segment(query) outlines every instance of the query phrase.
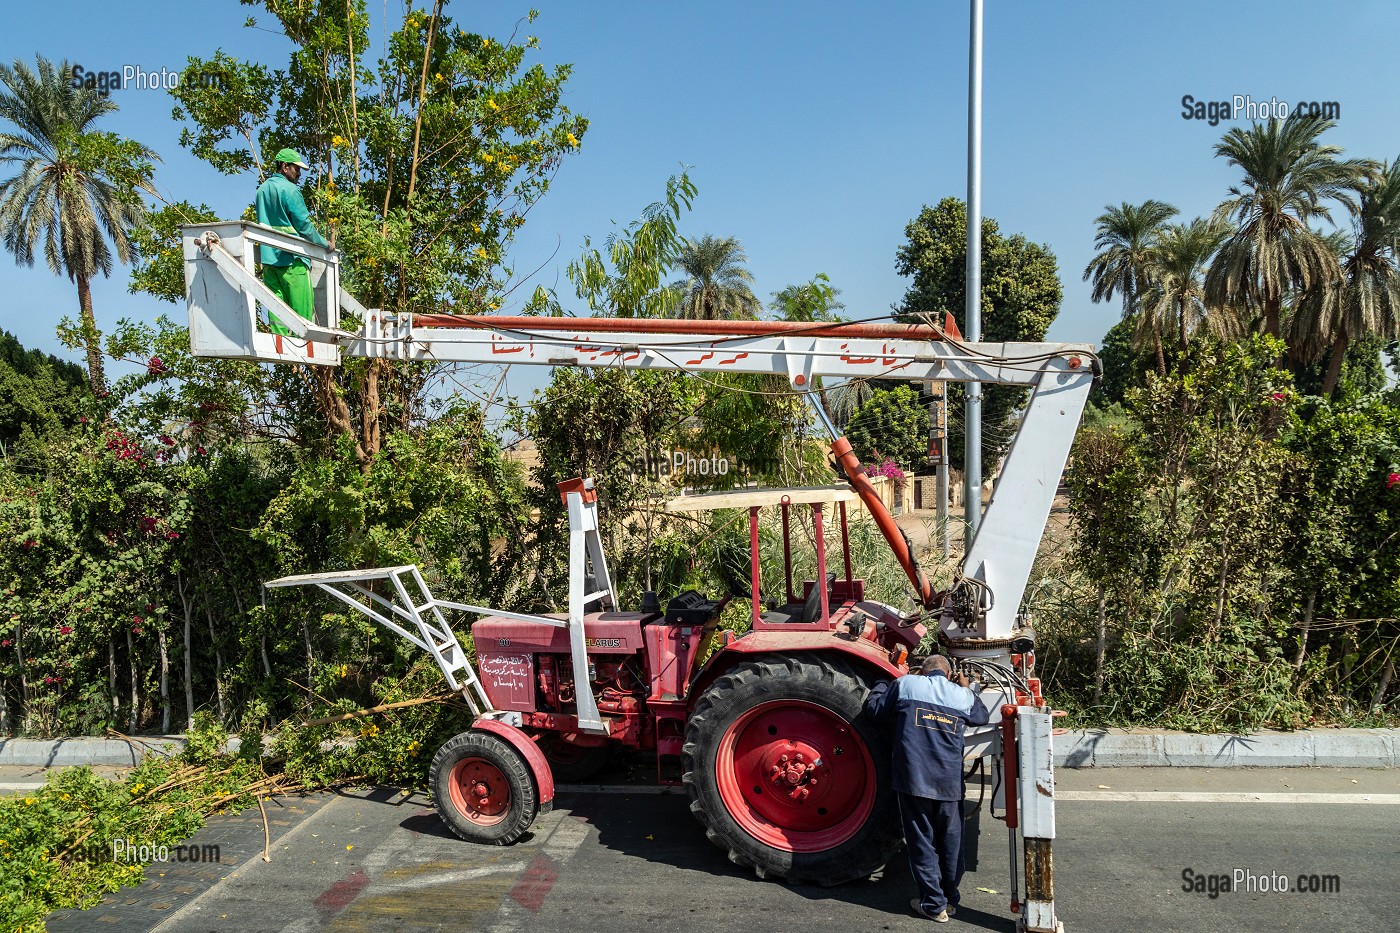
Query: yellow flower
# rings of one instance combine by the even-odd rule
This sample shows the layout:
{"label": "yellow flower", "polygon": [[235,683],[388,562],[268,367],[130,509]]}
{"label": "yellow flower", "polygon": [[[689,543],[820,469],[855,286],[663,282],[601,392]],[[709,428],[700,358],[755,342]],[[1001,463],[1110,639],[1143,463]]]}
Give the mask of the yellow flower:
{"label": "yellow flower", "polygon": [[491,41],[488,37],[487,39],[483,39],[482,44],[482,49],[488,48],[492,45]]}
{"label": "yellow flower", "polygon": [[575,148],[579,146],[579,139],[571,132],[566,135],[566,139],[570,146]]}
{"label": "yellow flower", "polygon": [[487,103],[489,107],[493,110],[499,110],[499,107],[493,99],[488,99]]}
{"label": "yellow flower", "polygon": [[344,146],[348,145],[348,140],[338,134],[333,136],[332,143],[335,146]]}
{"label": "yellow flower", "polygon": [[493,161],[494,157],[489,153],[484,153],[482,156],[482,161],[489,163]]}
{"label": "yellow flower", "polygon": [[480,233],[482,229],[479,224],[473,224],[473,228],[474,232]]}
{"label": "yellow flower", "polygon": [[[420,746],[420,743],[416,740],[410,743],[408,747],[408,751],[411,755],[416,752]],[[0,842],[4,842],[1,839]]]}
{"label": "yellow flower", "polygon": [[30,797],[26,797],[24,800],[24,804],[27,806],[31,806],[37,802],[36,798]]}
{"label": "yellow flower", "polygon": [[488,254],[484,248],[479,245],[474,252],[480,257],[478,258],[484,259],[488,258]]}

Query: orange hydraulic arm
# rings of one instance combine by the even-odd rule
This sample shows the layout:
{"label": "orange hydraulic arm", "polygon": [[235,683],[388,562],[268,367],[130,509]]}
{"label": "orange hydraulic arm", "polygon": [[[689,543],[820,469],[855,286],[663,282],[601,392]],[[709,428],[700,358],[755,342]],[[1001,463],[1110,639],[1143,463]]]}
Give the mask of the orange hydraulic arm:
{"label": "orange hydraulic arm", "polygon": [[915,560],[910,541],[886,507],[866,475],[847,438],[843,436],[833,440],[831,449],[842,469],[874,520],[915,589],[924,608],[933,608],[941,599],[942,594],[935,593],[926,576]]}

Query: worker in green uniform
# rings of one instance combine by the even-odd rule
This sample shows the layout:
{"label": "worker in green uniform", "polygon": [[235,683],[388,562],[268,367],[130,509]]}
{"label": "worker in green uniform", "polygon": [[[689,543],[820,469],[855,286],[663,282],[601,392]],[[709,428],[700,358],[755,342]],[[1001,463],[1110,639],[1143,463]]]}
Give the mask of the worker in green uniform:
{"label": "worker in green uniform", "polygon": [[[283,148],[274,157],[274,172],[258,189],[256,195],[256,214],[258,223],[302,238],[323,247],[329,245],[312,223],[298,183],[303,172],[308,166],[297,151]],[[260,249],[264,283],[299,316],[307,320],[314,320],[314,297],[309,272],[310,261],[287,251],[261,244]],[[291,333],[275,315],[269,314],[271,331],[276,334],[287,335]]]}

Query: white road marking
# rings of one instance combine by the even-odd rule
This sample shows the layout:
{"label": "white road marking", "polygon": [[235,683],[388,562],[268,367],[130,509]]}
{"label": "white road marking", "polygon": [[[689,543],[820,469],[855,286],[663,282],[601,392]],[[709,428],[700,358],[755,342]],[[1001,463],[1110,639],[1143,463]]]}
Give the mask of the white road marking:
{"label": "white road marking", "polygon": [[[191,901],[154,927],[149,933],[158,933],[163,930],[172,930],[186,921],[194,919],[193,915],[202,909],[201,902],[219,890],[225,878],[217,881]],[[322,804],[318,811],[310,815],[278,839],[278,846],[282,845],[314,825],[327,813],[348,798],[337,796]],[[236,868],[228,877],[232,877],[255,863],[261,863],[263,853],[259,851]],[[301,930],[293,930],[289,928],[288,933],[305,933]]]}
{"label": "white road marking", "polygon": [[1400,794],[1333,793],[1229,792],[1137,791],[1062,791],[1055,792],[1055,799],[1066,801],[1153,802],[1233,803],[1308,804],[1395,805],[1400,805]]}

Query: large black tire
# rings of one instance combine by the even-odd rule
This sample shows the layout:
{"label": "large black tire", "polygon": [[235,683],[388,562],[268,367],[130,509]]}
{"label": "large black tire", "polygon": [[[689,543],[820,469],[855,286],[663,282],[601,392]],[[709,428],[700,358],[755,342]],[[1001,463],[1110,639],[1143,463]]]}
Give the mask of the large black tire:
{"label": "large black tire", "polygon": [[488,732],[469,730],[450,739],[439,749],[431,765],[429,781],[435,807],[443,820],[455,834],[467,841],[499,845],[513,844],[528,830],[537,813],[539,796],[534,778],[526,761],[506,740]]}
{"label": "large black tire", "polygon": [[[699,698],[688,721],[683,756],[683,777],[695,816],[706,829],[706,835],[738,865],[751,866],[759,877],[785,879],[791,883],[831,885],[868,877],[881,869],[902,843],[896,799],[889,789],[890,760],[887,746],[861,709],[872,684],[837,657],[810,654],[787,657],[767,657],[739,664],[721,676]],[[777,769],[792,767],[787,757],[771,760],[786,748],[807,749],[806,778],[791,786]]]}
{"label": "large black tire", "polygon": [[555,733],[544,733],[539,742],[539,746],[549,764],[556,783],[574,783],[587,780],[602,771],[609,761],[609,749],[607,745],[580,746],[566,741]]}

